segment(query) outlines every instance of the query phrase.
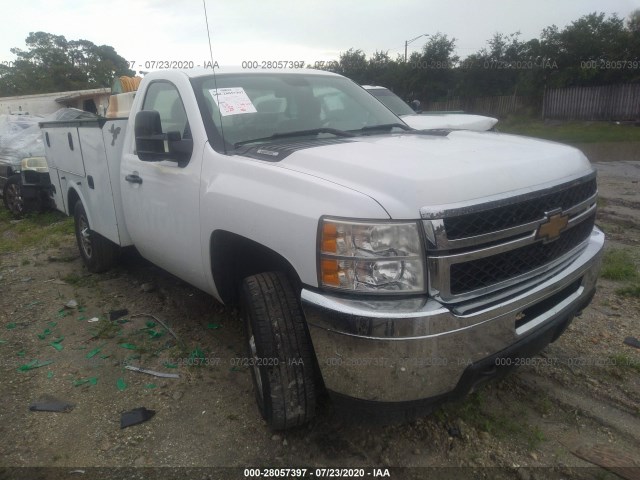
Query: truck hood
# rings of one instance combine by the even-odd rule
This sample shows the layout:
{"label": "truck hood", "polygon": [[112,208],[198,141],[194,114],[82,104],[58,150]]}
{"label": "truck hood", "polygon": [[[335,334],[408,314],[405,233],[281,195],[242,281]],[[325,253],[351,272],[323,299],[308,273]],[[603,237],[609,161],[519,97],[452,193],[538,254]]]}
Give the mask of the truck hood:
{"label": "truck hood", "polygon": [[[298,150],[277,163],[281,167],[322,178],[360,192],[374,199],[395,219],[418,219],[420,207],[438,208],[462,202],[481,201],[487,197],[517,191],[530,190],[591,172],[592,168],[586,157],[577,149],[553,142],[512,135],[489,132],[454,131],[445,136],[413,134],[393,134],[357,137],[351,141]],[[341,212],[325,212],[329,215],[339,215]]]}
{"label": "truck hood", "polygon": [[413,115],[401,115],[403,121],[413,128],[418,130],[429,129],[458,129],[478,131],[488,131],[499,121],[495,118],[478,115],[466,114],[417,114]]}

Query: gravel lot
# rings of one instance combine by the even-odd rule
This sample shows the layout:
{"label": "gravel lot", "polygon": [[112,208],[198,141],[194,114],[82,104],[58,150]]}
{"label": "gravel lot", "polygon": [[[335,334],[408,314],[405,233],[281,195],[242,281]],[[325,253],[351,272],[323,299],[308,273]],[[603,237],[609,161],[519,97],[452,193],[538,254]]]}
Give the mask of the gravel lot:
{"label": "gravel lot", "polygon": [[[640,445],[640,350],[622,343],[627,336],[640,338],[640,299],[619,293],[625,282],[601,279],[595,301],[558,341],[544,350],[540,356],[499,383],[492,383],[459,404],[449,404],[428,417],[404,425],[381,425],[351,422],[324,400],[316,418],[309,426],[287,434],[272,434],[259,416],[253,398],[250,371],[235,360],[244,356],[242,326],[236,311],[220,306],[210,297],[128,252],[119,267],[105,274],[89,274],[83,267],[72,235],[64,232],[59,239],[0,256],[0,478],[89,478],[93,472],[103,478],[124,478],[124,473],[111,467],[208,467],[200,469],[129,470],[127,474],[157,478],[244,478],[244,467],[360,467],[364,468],[413,467],[443,467],[435,471],[417,468],[402,471],[390,468],[391,478],[595,478],[618,478],[612,473],[584,460],[585,452],[604,451],[617,466],[633,467]],[[637,271],[640,257],[640,162],[609,162],[597,164],[601,196],[598,222],[608,235],[607,250],[626,250]],[[44,395],[51,395],[76,405],[67,413],[33,412],[28,407]],[[156,412],[150,421],[120,430],[120,412],[143,406]],[[16,222],[2,216],[0,237],[18,241],[25,220]],[[125,369],[125,363],[176,374],[180,378],[161,378]],[[640,465],[617,472],[628,478],[640,475]],[[208,358],[206,366],[190,366],[189,358]],[[109,320],[109,311],[128,310],[119,320]],[[63,467],[55,469],[25,470],[14,467]],[[208,470],[212,467],[238,467],[232,470]],[[175,332],[177,339],[161,325],[160,320]]]}

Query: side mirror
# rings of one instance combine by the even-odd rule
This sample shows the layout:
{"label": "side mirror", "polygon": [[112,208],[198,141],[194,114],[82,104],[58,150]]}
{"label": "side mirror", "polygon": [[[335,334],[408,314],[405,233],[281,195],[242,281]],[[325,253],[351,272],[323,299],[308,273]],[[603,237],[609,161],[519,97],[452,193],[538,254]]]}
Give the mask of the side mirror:
{"label": "side mirror", "polygon": [[161,123],[159,111],[151,110],[147,111],[143,110],[136,113],[134,130],[135,134],[137,156],[143,161],[158,161],[167,160],[179,162],[184,162],[189,160],[193,149],[193,141],[190,139],[182,139],[180,132],[175,131],[163,133]]}
{"label": "side mirror", "polygon": [[159,161],[165,157],[165,136],[162,131],[160,116],[159,111],[143,111],[136,113],[134,130],[136,143],[136,152],[139,158],[144,161]]}

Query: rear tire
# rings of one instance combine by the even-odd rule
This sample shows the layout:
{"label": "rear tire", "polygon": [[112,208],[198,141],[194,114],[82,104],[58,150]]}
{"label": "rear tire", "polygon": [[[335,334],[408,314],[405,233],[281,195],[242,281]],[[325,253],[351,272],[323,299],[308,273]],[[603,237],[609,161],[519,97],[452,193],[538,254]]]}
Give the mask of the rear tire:
{"label": "rear tire", "polygon": [[280,272],[269,272],[248,277],[243,281],[240,294],[241,308],[244,320],[249,364],[251,370],[258,408],[272,430],[284,430],[299,426],[307,422],[314,416],[316,404],[315,357],[298,296],[286,275]]}
{"label": "rear tire", "polygon": [[13,175],[7,179],[3,189],[3,200],[5,206],[15,218],[21,218],[25,213],[25,205],[21,190],[21,179],[20,175]]}
{"label": "rear tire", "polygon": [[106,271],[116,264],[120,253],[120,247],[97,233],[91,230],[86,213],[81,201],[77,201],[74,209],[75,231],[78,247],[82,258],[89,271],[94,273],[98,273]]}

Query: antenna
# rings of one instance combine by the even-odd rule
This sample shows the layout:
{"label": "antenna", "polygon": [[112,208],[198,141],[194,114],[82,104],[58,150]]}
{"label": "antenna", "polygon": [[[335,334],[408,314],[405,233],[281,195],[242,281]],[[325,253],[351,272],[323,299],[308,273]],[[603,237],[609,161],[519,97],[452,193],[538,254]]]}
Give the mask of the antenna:
{"label": "antenna", "polygon": [[227,153],[226,142],[224,136],[224,130],[223,128],[221,111],[219,107],[219,99],[217,81],[215,70],[215,64],[213,58],[211,41],[206,4],[205,0],[202,0],[205,16],[206,26],[210,53],[210,57],[213,74],[214,84],[216,92],[216,103],[218,106],[218,112],[220,124],[221,134],[223,142],[223,146],[225,154]]}

